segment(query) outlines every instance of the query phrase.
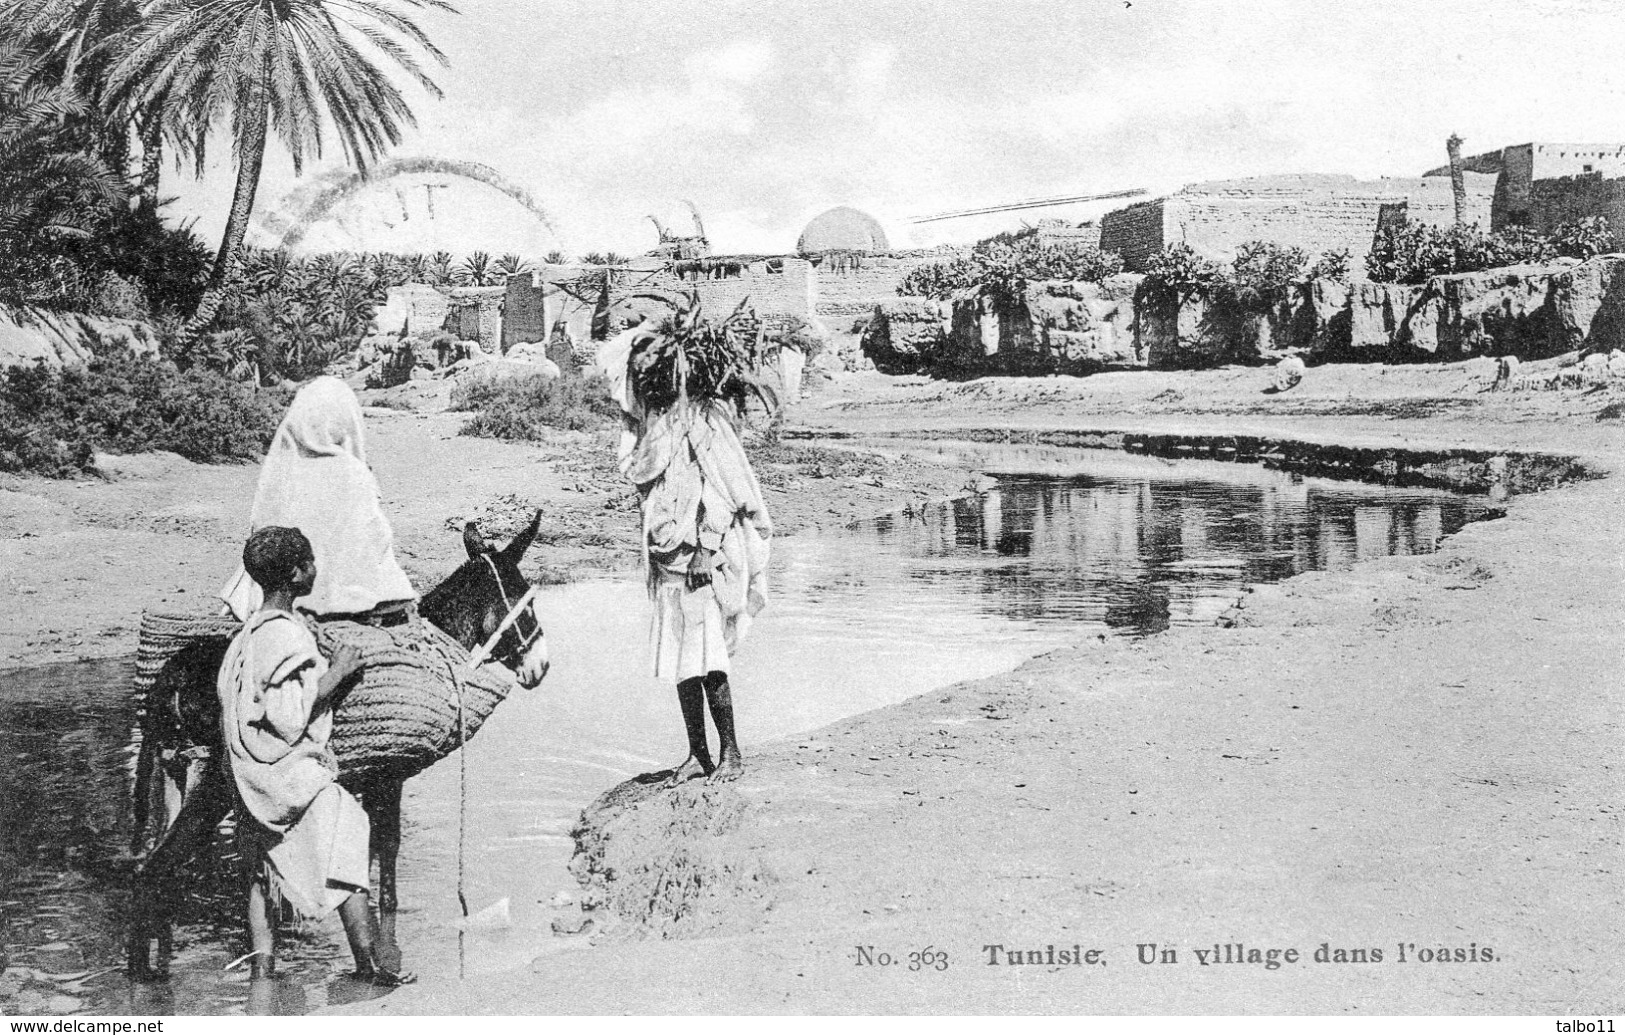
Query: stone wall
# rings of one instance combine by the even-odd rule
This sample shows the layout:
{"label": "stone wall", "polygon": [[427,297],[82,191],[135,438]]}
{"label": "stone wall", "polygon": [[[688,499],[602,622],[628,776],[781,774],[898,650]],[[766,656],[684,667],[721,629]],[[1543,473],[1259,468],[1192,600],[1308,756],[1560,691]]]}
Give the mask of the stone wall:
{"label": "stone wall", "polygon": [[[1348,176],[1300,175],[1209,182],[1186,187],[1178,193],[1108,213],[1101,222],[1101,248],[1121,254],[1129,270],[1143,270],[1148,259],[1167,245],[1184,242],[1203,255],[1220,260],[1230,260],[1241,243],[1261,239],[1304,249],[1313,257],[1338,249],[1349,250],[1357,276],[1363,267],[1360,261],[1370,248],[1383,207],[1403,202],[1410,221],[1443,226],[1454,222],[1454,203],[1448,178],[1412,178],[1360,181]],[[1469,220],[1489,225],[1496,178],[1488,173],[1468,173]]]}

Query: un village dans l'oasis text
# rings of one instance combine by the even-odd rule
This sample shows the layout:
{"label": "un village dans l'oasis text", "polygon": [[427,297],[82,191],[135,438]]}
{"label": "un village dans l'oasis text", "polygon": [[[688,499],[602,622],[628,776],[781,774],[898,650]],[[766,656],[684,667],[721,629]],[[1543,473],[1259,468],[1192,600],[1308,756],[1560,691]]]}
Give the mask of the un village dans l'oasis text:
{"label": "un village dans l'oasis text", "polygon": [[[1337,947],[1325,941],[1309,952],[1295,947],[1261,947],[1240,942],[1229,942],[1200,947],[1171,946],[1155,943],[1137,943],[1129,959],[1140,965],[1194,964],[1200,966],[1252,965],[1268,970],[1309,962],[1320,964],[1487,964],[1497,960],[1493,947],[1473,942],[1466,946],[1422,945],[1411,942],[1398,942],[1392,947]],[[1038,947],[984,943],[975,958],[986,966],[1107,966],[1108,950],[1081,946],[1048,944]],[[855,963],[861,967],[901,966],[910,971],[946,971],[953,965],[948,951],[934,946],[896,952],[873,945],[855,946]]]}

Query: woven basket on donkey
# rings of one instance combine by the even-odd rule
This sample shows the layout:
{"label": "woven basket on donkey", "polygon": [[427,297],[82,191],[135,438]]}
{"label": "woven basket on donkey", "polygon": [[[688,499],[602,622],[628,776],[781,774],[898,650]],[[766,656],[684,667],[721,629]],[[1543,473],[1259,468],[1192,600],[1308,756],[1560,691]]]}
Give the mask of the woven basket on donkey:
{"label": "woven basket on donkey", "polygon": [[[448,635],[424,621],[385,630],[347,621],[311,624],[323,654],[328,657],[341,642],[355,646],[363,658],[363,670],[337,707],[331,744],[339,760],[343,781],[356,786],[378,777],[407,779],[453,752],[463,740],[460,725],[470,739],[515,685],[509,673],[497,666],[468,667],[468,652]],[[162,666],[185,646],[206,640],[228,641],[242,626],[231,617],[148,613],[142,618],[135,690],[144,699]],[[212,685],[190,688],[193,693],[216,693]]]}

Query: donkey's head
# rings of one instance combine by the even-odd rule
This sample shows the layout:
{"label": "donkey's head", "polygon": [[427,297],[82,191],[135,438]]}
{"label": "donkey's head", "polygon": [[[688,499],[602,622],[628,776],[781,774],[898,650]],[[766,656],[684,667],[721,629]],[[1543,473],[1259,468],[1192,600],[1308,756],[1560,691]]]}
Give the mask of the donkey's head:
{"label": "donkey's head", "polygon": [[420,609],[425,618],[460,641],[467,649],[495,660],[512,670],[523,687],[539,685],[549,666],[546,636],[535,613],[529,585],[520,572],[518,564],[536,536],[541,516],[538,510],[529,526],[498,550],[487,544],[473,521],[465,524],[463,539],[469,559],[448,578],[424,597]]}

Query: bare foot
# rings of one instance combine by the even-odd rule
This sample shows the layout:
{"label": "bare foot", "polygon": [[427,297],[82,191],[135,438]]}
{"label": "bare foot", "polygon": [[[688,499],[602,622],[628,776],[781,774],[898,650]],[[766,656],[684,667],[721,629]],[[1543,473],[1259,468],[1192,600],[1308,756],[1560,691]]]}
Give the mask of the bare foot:
{"label": "bare foot", "polygon": [[720,763],[710,775],[707,782],[712,783],[730,782],[739,778],[744,772],[743,760],[737,753],[725,753],[721,758]]}
{"label": "bare foot", "polygon": [[690,756],[678,767],[673,771],[671,776],[667,778],[665,786],[673,787],[686,781],[713,774],[715,767],[710,764],[709,759],[700,759]]}

